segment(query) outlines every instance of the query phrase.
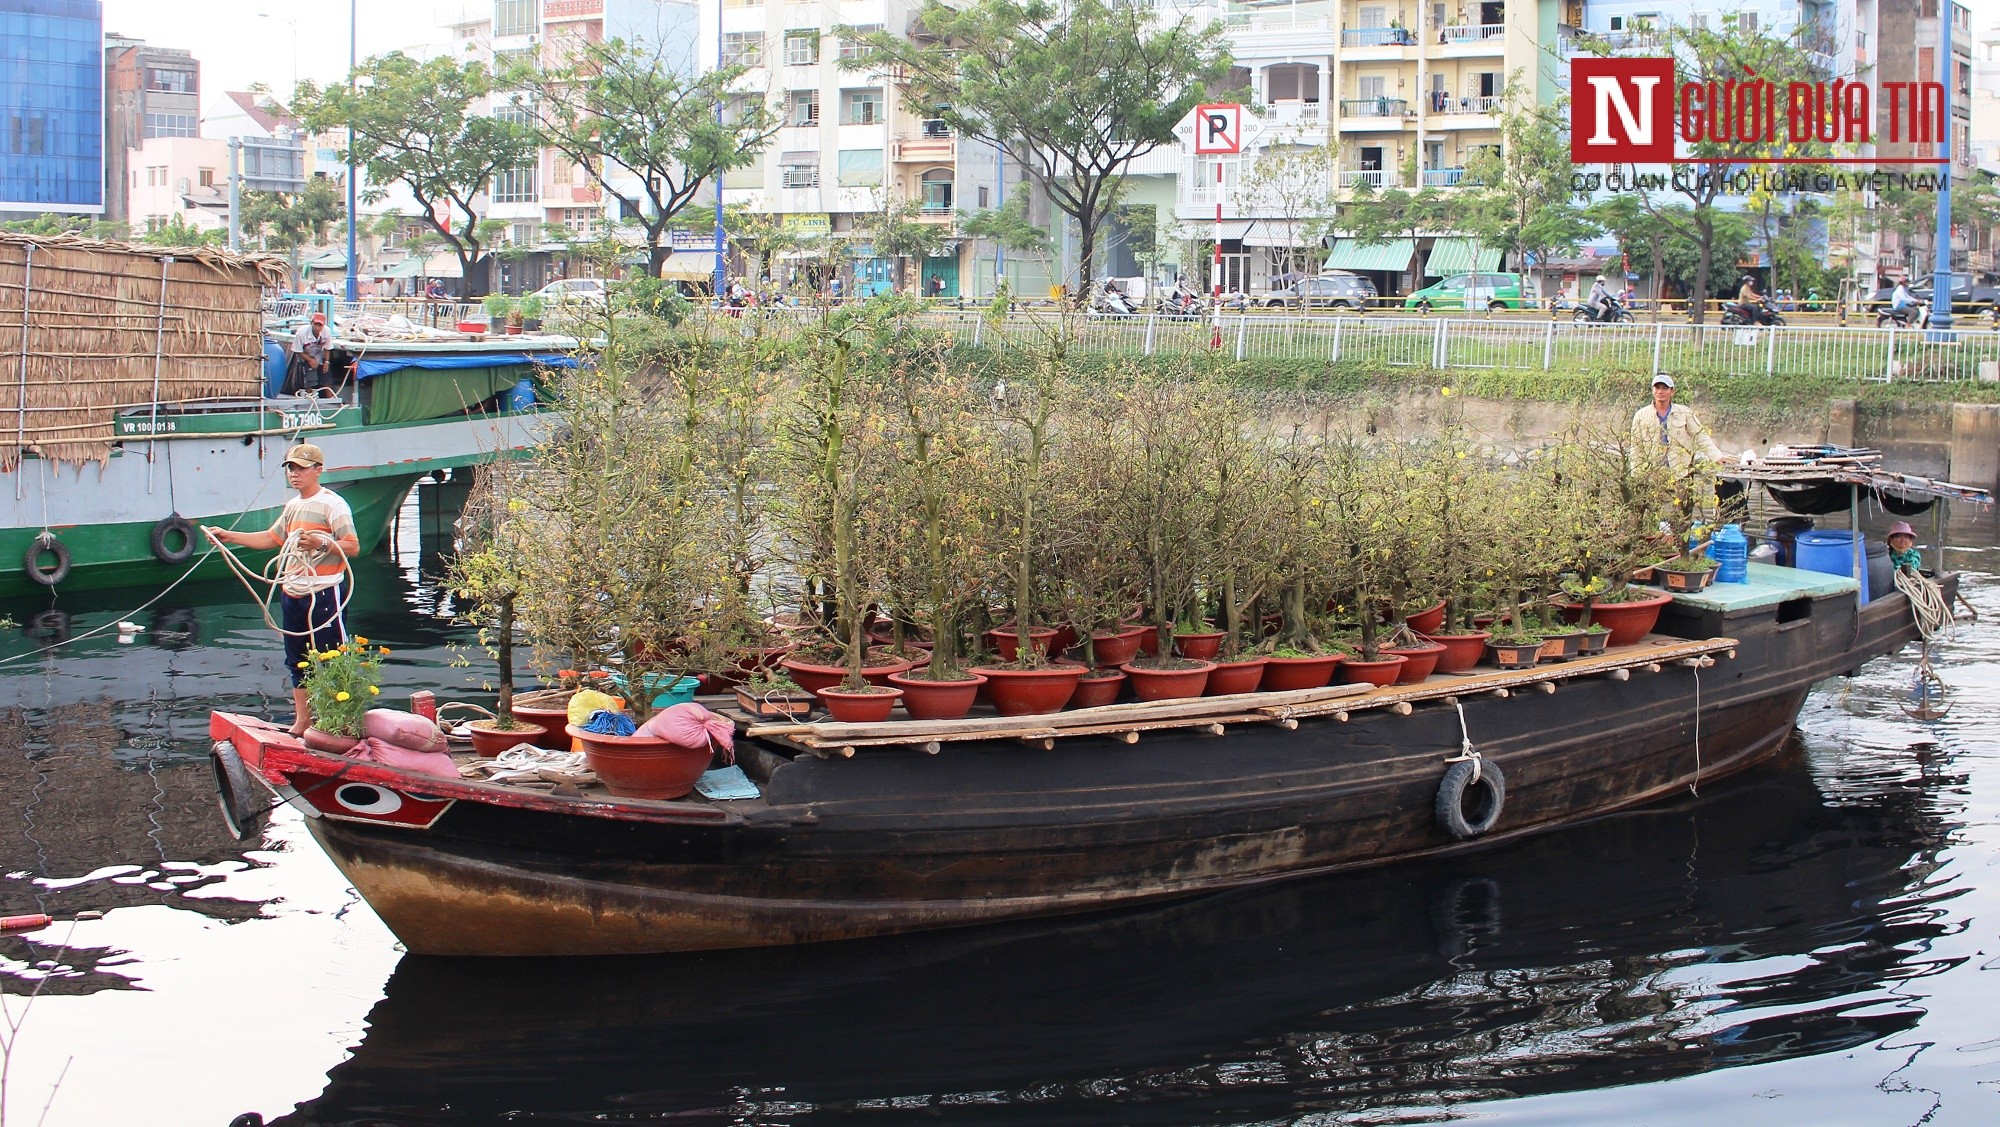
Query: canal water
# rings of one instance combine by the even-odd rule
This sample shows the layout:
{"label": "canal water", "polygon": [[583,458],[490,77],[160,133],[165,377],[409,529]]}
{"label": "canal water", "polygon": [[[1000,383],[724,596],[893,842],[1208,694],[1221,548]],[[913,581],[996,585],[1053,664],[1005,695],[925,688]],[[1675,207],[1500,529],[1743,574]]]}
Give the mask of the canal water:
{"label": "canal water", "polygon": [[[0,755],[9,812],[0,821],[0,909],[61,920],[33,936],[0,939],[6,1122],[224,1124],[246,1111],[283,1124],[483,1124],[499,1122],[1325,1124],[1343,1123],[1946,1124],[2000,1122],[2000,545],[1992,515],[1955,514],[1950,558],[1985,621],[1936,648],[1954,705],[1931,723],[1905,715],[1915,651],[1821,686],[1781,762],[1661,804],[1476,855],[1236,893],[1120,914],[788,950],[605,960],[447,960],[407,956],[285,810],[259,842],[233,843],[216,816],[204,757],[210,708],[286,714],[278,644],[240,588],[182,588],[135,615],[151,592],[118,592],[6,610],[20,625],[0,632]],[[453,624],[430,546],[416,535],[359,565],[354,629],[392,647],[385,697],[444,684],[441,699],[482,699],[481,656]],[[143,628],[127,642],[113,631],[36,651],[126,619]]]}

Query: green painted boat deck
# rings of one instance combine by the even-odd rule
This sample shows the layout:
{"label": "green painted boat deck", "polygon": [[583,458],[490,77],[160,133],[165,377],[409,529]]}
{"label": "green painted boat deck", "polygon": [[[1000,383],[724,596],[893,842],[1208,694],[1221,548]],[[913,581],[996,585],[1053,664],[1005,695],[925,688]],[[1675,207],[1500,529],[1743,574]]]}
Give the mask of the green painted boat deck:
{"label": "green painted boat deck", "polygon": [[1846,594],[1851,595],[1858,591],[1858,582],[1851,577],[1752,562],[1747,565],[1747,583],[1715,583],[1701,592],[1675,595],[1676,602],[1682,605],[1730,614],[1766,608],[1791,599]]}

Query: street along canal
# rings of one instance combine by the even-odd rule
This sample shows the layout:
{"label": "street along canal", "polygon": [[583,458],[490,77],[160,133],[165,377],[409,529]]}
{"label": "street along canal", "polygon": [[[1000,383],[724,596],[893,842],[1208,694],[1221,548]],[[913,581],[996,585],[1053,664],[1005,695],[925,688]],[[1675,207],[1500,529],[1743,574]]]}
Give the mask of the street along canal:
{"label": "street along canal", "polygon": [[[2000,642],[1992,625],[1964,629],[1940,651],[1954,706],[1928,724],[1904,715],[1914,651],[1822,686],[1807,703],[1793,749],[1776,764],[1669,802],[1491,851],[1106,915],[784,950],[601,960],[450,960],[407,957],[306,836],[295,814],[282,810],[262,842],[232,843],[215,813],[205,758],[209,709],[285,714],[280,648],[238,587],[183,588],[134,617],[151,592],[108,592],[51,606],[5,607],[20,626],[0,632],[0,756],[10,811],[0,822],[0,911],[53,914],[56,926],[0,942],[6,1009],[6,1115],[53,1124],[224,1124],[243,1111],[290,1124],[678,1121],[774,1124],[829,1122],[1409,1123],[1477,1116],[1490,1123],[1985,1123],[2000,1109]],[[402,551],[359,562],[352,629],[391,646],[384,697],[451,684],[477,700],[482,659],[456,627],[413,519]],[[2000,618],[2000,538],[1989,515],[1954,517],[1952,564],[1988,624]],[[36,656],[38,647],[124,620],[143,628],[126,644],[112,631]]]}

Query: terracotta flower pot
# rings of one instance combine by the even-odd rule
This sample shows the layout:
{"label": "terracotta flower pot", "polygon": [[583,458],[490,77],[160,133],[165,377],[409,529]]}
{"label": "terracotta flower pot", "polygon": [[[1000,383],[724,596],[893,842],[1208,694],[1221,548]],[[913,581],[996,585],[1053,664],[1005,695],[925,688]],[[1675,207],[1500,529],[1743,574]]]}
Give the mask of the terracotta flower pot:
{"label": "terracotta flower pot", "polygon": [[1139,653],[1145,656],[1154,657],[1159,656],[1159,643],[1157,627],[1150,625],[1140,625],[1135,628],[1140,630],[1140,640]]}
{"label": "terracotta flower pot", "polygon": [[1224,631],[1200,631],[1187,633],[1175,633],[1176,651],[1183,657],[1198,660],[1210,660],[1218,656]]}
{"label": "terracotta flower pot", "polygon": [[1442,599],[1435,605],[1417,613],[1407,615],[1405,620],[1410,629],[1419,634],[1430,634],[1442,628],[1447,604]]}
{"label": "terracotta flower pot", "polygon": [[1436,642],[1421,646],[1409,646],[1384,649],[1383,653],[1403,656],[1407,660],[1397,676],[1397,684],[1419,684],[1434,672],[1444,652],[1444,647]]}
{"label": "terracotta flower pot", "polygon": [[1462,672],[1473,668],[1484,655],[1486,642],[1491,636],[1490,632],[1479,631],[1465,634],[1435,635],[1426,634],[1421,636],[1445,648],[1436,661],[1434,672]]}
{"label": "terracotta flower pot", "polygon": [[1518,644],[1493,642],[1489,640],[1487,644],[1488,659],[1497,667],[1504,670],[1522,669],[1531,667],[1539,661],[1541,646],[1540,641]]}
{"label": "terracotta flower pot", "polygon": [[964,718],[969,712],[987,678],[979,674],[969,674],[964,681],[938,681],[901,674],[892,674],[888,679],[890,684],[903,692],[903,707],[911,718],[923,720],[943,720]]}
{"label": "terracotta flower pot", "polygon": [[1671,569],[1663,565],[1656,565],[1655,572],[1662,585],[1670,592],[1679,592],[1688,593],[1701,591],[1709,586],[1713,581],[1718,569],[1684,570]]}
{"label": "terracotta flower pot", "polygon": [[1216,662],[1209,675],[1204,695],[1215,696],[1257,692],[1264,677],[1267,658],[1260,656],[1241,660]]}
{"label": "terracotta flower pot", "polygon": [[1114,633],[1097,633],[1092,635],[1092,646],[1095,663],[1101,668],[1115,668],[1133,659],[1138,653],[1144,628],[1133,628]]}
{"label": "terracotta flower pot", "polygon": [[711,761],[712,752],[708,747],[685,748],[662,739],[636,736],[609,736],[587,732],[581,726],[569,725],[564,731],[582,746],[586,763],[613,796],[656,800],[678,798],[690,792]]}
{"label": "terracotta flower pot", "polygon": [[491,718],[472,721],[468,726],[473,751],[480,756],[490,758],[524,743],[539,747],[535,740],[546,731],[537,725],[518,721],[514,729],[502,729],[495,726],[500,722]]}
{"label": "terracotta flower pot", "polygon": [[1142,701],[1155,701],[1196,697],[1203,695],[1210,671],[1215,667],[1213,662],[1195,659],[1182,659],[1180,668],[1152,668],[1136,663],[1129,663],[1122,667],[1131,679],[1136,697]]}
{"label": "terracotta flower pot", "polygon": [[345,754],[360,742],[359,737],[349,737],[327,732],[309,725],[302,738],[304,744],[310,749],[332,754]]}
{"label": "terracotta flower pot", "polygon": [[1607,648],[1610,635],[1607,631],[1592,631],[1578,635],[1578,655],[1587,656],[1602,653]]}
{"label": "terracotta flower pot", "polygon": [[1579,652],[1580,642],[1580,635],[1572,634],[1542,636],[1539,654],[1541,660],[1552,661],[1562,661],[1574,656]]}
{"label": "terracotta flower pot", "polygon": [[[809,692],[838,685],[847,675],[846,665],[823,665],[788,656],[779,662],[795,683]],[[870,663],[863,666],[862,677],[872,684],[888,687],[887,678],[893,674],[907,672],[912,666],[911,662],[899,659],[887,662],[877,662],[871,654]]]}
{"label": "terracotta flower pot", "polygon": [[[1620,603],[1596,603],[1591,608],[1591,621],[1609,627],[1608,647],[1636,645],[1654,628],[1664,607],[1673,600],[1671,594],[1657,593],[1643,599]],[[1559,604],[1565,621],[1576,623],[1582,620],[1583,604]]]}
{"label": "terracotta flower pot", "polygon": [[1047,655],[1053,658],[1059,658],[1063,656],[1078,643],[1079,637],[1073,626],[1066,624],[1056,627],[1056,635],[1049,645]]}
{"label": "terracotta flower pot", "polygon": [[999,714],[1009,716],[1036,715],[1057,712],[1066,705],[1086,671],[1082,665],[1050,665],[1032,670],[983,666],[974,670],[986,678],[985,692]]}
{"label": "terracotta flower pot", "polygon": [[1347,683],[1367,683],[1381,688],[1395,683],[1408,659],[1400,654],[1395,654],[1372,661],[1350,658],[1343,662],[1339,671],[1340,680]]}
{"label": "terracotta flower pot", "polygon": [[[998,657],[1006,663],[1017,660],[1019,639],[1015,629],[1002,627],[985,632],[984,637],[993,647]],[[1058,632],[1052,628],[1030,629],[1029,640],[1040,649],[1044,657],[1049,656]]]}
{"label": "terracotta flower pot", "polygon": [[896,704],[903,698],[903,691],[895,688],[882,688],[870,685],[869,691],[855,691],[829,687],[815,690],[816,694],[826,706],[833,720],[838,722],[869,723],[887,721]]}
{"label": "terracotta flower pot", "polygon": [[1330,681],[1336,669],[1344,659],[1344,655],[1335,654],[1306,657],[1268,656],[1260,686],[1260,691],[1271,692],[1325,687]]}
{"label": "terracotta flower pot", "polygon": [[1097,707],[1114,703],[1129,679],[1122,670],[1098,669],[1084,676],[1078,683],[1068,703],[1070,709]]}
{"label": "terracotta flower pot", "polygon": [[509,711],[516,720],[538,726],[543,731],[537,736],[531,736],[530,741],[539,748],[569,751],[572,742],[565,730],[568,723],[567,710],[568,694],[556,699],[531,705],[521,703],[518,697]]}

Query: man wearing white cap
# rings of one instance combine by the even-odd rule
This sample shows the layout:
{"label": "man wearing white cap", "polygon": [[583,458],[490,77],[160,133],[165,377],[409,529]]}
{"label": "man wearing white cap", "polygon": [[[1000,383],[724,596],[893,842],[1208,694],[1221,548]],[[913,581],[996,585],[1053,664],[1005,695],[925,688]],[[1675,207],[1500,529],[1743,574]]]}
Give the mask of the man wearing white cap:
{"label": "man wearing white cap", "polygon": [[[1696,472],[1712,473],[1719,469],[1726,458],[1711,434],[1691,408],[1673,402],[1676,386],[1674,378],[1666,372],[1657,372],[1652,381],[1652,403],[1636,411],[1632,423],[1632,436],[1636,448],[1658,450],[1663,461],[1678,472],[1692,476]],[[1716,494],[1726,520],[1738,519],[1747,507],[1742,501],[1743,487],[1739,482],[1725,480],[1717,483]]]}
{"label": "man wearing white cap", "polygon": [[302,736],[311,719],[308,695],[303,683],[308,651],[329,651],[346,641],[342,609],[346,601],[346,560],[359,553],[351,509],[341,497],[319,484],[325,456],[317,445],[301,442],[286,453],[283,463],[289,484],[298,491],[266,531],[238,532],[212,527],[206,529],[218,542],[262,550],[286,549],[280,578],[282,626],[296,715],[292,734]]}

